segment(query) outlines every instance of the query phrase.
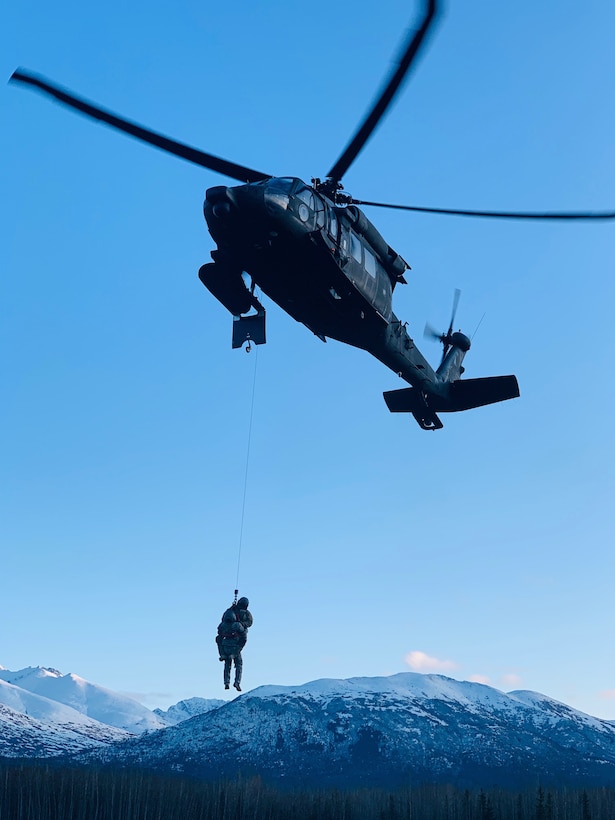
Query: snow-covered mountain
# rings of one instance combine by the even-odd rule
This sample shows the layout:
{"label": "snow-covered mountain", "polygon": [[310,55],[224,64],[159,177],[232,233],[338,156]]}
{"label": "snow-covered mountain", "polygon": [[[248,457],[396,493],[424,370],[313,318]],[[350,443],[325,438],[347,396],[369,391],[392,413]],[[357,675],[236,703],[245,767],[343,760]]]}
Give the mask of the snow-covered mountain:
{"label": "snow-covered mountain", "polygon": [[[71,707],[57,701],[33,693],[0,678],[0,757],[23,757],[38,756],[49,757],[73,752],[115,742],[130,737],[129,733],[91,718]],[[0,670],[1,674],[8,670]]]}
{"label": "snow-covered mountain", "polygon": [[[99,723],[68,709],[64,719],[44,721],[0,703],[0,758],[22,758],[35,757],[46,758],[75,753],[80,751],[114,743],[129,737],[128,733]],[[80,718],[74,721],[72,712]]]}
{"label": "snow-covered mountain", "polygon": [[223,702],[198,698],[180,702],[165,712],[153,712],[135,700],[92,683],[72,673],[65,675],[54,669],[33,666],[13,672],[0,666],[0,757],[55,757],[114,743],[146,731],[154,731],[210,709]]}
{"label": "snow-covered mountain", "polygon": [[224,705],[226,701],[219,699],[206,699],[198,697],[193,697],[179,702],[173,705],[166,710],[154,709],[153,712],[157,717],[163,721],[166,726],[171,726]]}
{"label": "snow-covered mountain", "polygon": [[[0,680],[26,691],[39,695],[52,701],[69,707],[101,723],[135,734],[161,728],[167,724],[145,706],[128,697],[92,683],[72,673],[64,675],[55,669],[40,667],[30,667],[14,672],[0,667]],[[0,701],[9,706],[13,704],[2,699],[0,694]],[[12,706],[22,712],[18,706]]]}
{"label": "snow-covered mountain", "polygon": [[615,726],[536,693],[519,691],[506,694],[483,684],[456,681],[442,676],[403,673],[384,678],[355,678],[347,680],[320,680],[296,687],[262,686],[216,709],[166,729],[80,756],[85,762],[94,760],[182,771],[192,775],[211,777],[257,772],[271,781],[291,785],[355,785],[396,786],[404,783],[449,782],[464,786],[485,787],[495,784],[517,788],[541,783],[563,785],[615,785]]}
{"label": "snow-covered mountain", "polygon": [[468,787],[558,785],[615,786],[615,722],[594,718],[538,693],[522,691],[505,693],[483,684],[457,681],[442,676],[405,673],[382,678],[323,679],[295,687],[262,686],[229,702],[192,697],[164,711],[151,712],[134,701],[72,675],[38,667],[13,672],[0,668],[0,757],[48,757],[71,754],[73,762],[132,765],[205,777],[232,777],[239,773],[258,773],[270,781],[290,785],[383,786],[442,781]]}

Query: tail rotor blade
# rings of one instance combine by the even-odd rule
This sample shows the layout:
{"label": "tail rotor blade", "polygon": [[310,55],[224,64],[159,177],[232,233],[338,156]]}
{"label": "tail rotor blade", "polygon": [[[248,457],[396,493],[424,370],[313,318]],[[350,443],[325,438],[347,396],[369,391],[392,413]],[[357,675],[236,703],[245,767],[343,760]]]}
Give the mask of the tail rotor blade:
{"label": "tail rotor blade", "polygon": [[447,335],[451,336],[450,335],[452,332],[461,293],[460,288],[455,288],[454,295],[453,304],[451,318]]}
{"label": "tail rotor blade", "polygon": [[441,341],[443,335],[434,328],[431,324],[427,322],[424,329],[424,337],[430,339],[434,340]]}

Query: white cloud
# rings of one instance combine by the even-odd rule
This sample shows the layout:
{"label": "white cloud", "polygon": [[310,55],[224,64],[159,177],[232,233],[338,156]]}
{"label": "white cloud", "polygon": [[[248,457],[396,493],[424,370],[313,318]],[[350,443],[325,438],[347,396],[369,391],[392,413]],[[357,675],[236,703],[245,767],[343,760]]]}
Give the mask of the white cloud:
{"label": "white cloud", "polygon": [[444,660],[432,657],[421,651],[413,651],[405,656],[405,662],[410,668],[416,671],[449,671],[457,668],[458,664],[450,660]]}
{"label": "white cloud", "polygon": [[484,684],[489,685],[491,682],[490,678],[487,676],[479,674],[475,674],[470,676],[468,680],[472,682],[475,682]]}

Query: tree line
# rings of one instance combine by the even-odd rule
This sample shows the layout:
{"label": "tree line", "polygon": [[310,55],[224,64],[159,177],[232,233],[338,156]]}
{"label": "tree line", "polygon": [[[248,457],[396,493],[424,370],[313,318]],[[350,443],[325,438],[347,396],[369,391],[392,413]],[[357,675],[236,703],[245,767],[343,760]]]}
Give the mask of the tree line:
{"label": "tree line", "polygon": [[393,791],[371,788],[348,790],[335,789],[286,791],[267,784],[259,777],[204,782],[179,776],[154,774],[140,769],[88,769],[65,768],[41,762],[0,762],[0,820],[613,820],[615,816],[615,788],[553,789],[540,787],[519,792],[498,789],[464,790],[448,785],[411,786]]}

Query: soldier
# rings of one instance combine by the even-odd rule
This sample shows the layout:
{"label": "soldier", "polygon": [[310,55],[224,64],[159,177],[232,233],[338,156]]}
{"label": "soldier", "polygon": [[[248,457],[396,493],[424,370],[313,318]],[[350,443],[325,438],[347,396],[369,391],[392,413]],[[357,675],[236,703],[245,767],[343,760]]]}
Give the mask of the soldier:
{"label": "soldier", "polygon": [[234,660],[235,674],[234,687],[237,691],[241,691],[242,661],[241,651],[246,641],[245,630],[231,607],[224,614],[218,629],[218,634],[216,638],[220,657],[220,661],[224,661],[224,681],[225,689],[229,689],[230,685],[231,667]]}
{"label": "soldier", "polygon": [[[234,602],[224,613],[222,617],[222,622],[218,628],[218,634],[216,638],[221,661],[225,661],[225,673],[224,678],[225,688],[229,688],[230,683],[231,659],[229,649],[233,649],[233,656],[235,660],[235,680],[234,687],[241,692],[240,686],[242,670],[242,662],[241,651],[247,642],[248,630],[253,625],[253,617],[249,609],[249,600],[245,596]],[[223,653],[223,641],[225,632],[229,634],[225,645],[226,649]]]}
{"label": "soldier", "polygon": [[242,597],[232,607],[236,612],[238,619],[243,626],[246,632],[246,641],[247,639],[247,630],[253,625],[253,617],[248,608],[249,606],[249,601],[247,597]]}

